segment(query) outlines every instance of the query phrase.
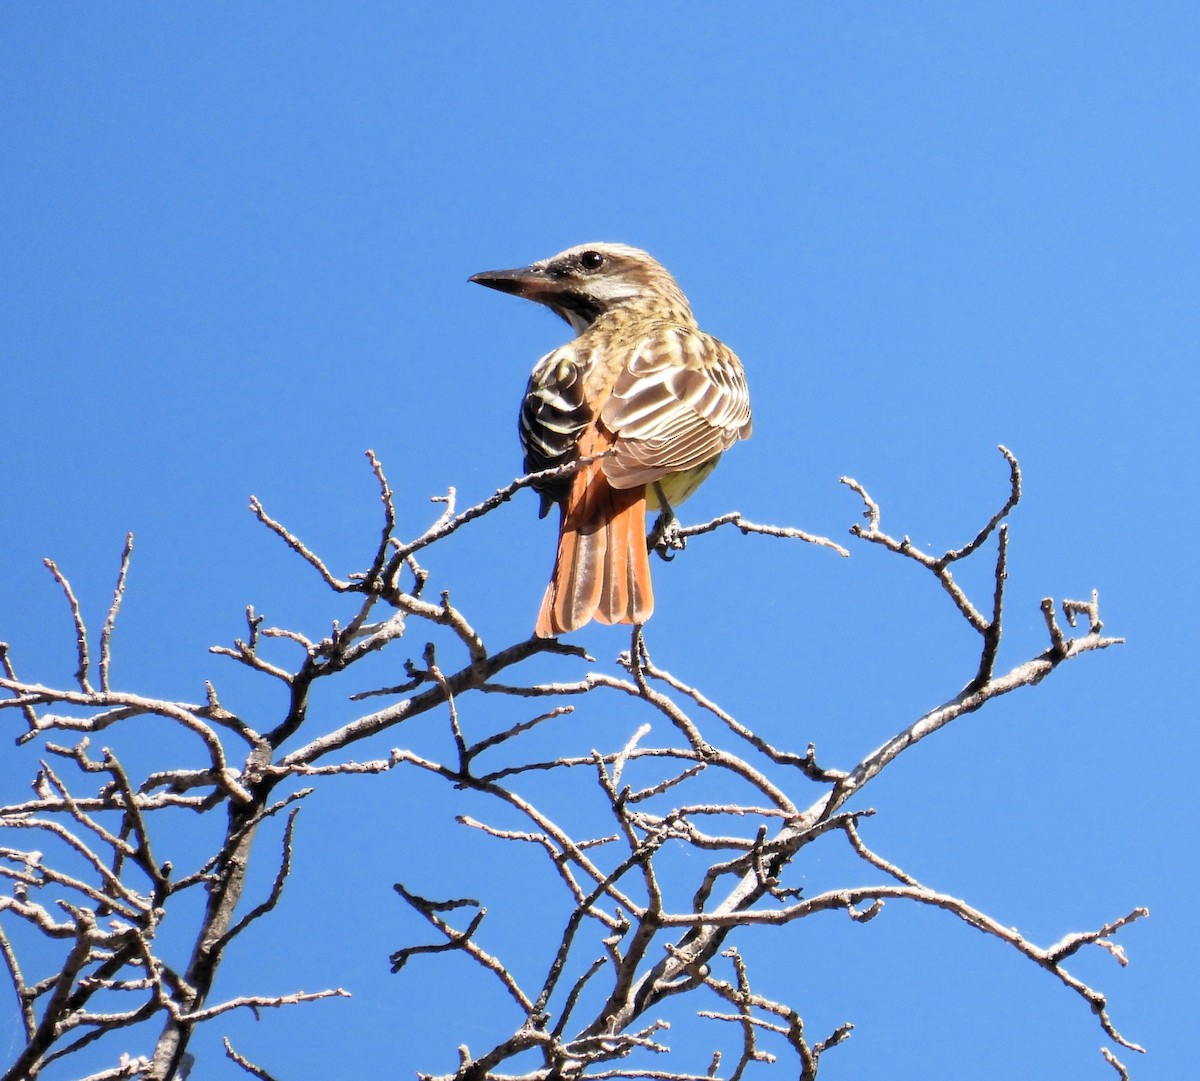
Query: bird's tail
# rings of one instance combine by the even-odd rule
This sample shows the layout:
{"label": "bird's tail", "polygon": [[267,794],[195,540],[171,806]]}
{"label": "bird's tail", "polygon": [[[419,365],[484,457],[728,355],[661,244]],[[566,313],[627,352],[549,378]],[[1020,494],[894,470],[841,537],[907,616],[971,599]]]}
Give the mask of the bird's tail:
{"label": "bird's tail", "polygon": [[540,637],[553,637],[579,628],[592,619],[605,623],[644,623],[653,612],[653,596],[645,534],[646,486],[623,489],[611,487],[598,460],[575,473],[568,498],[564,504],[554,571],[544,597],[534,633]]}

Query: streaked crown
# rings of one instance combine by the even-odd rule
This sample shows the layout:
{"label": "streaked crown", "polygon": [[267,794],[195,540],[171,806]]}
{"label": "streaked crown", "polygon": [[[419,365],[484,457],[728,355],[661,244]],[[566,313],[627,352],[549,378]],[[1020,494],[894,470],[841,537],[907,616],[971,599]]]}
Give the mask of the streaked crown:
{"label": "streaked crown", "polygon": [[659,318],[692,326],[694,322],[688,302],[672,275],[647,252],[627,245],[612,243],[592,243],[575,246],[549,258],[518,269],[484,272],[471,277],[471,281],[541,303],[560,315],[578,335],[607,313],[627,311],[630,315]]}

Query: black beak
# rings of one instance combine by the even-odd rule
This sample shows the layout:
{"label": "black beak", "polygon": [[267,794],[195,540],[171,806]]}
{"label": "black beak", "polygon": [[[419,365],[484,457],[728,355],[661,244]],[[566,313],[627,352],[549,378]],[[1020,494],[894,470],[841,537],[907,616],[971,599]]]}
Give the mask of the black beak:
{"label": "black beak", "polygon": [[538,299],[550,290],[550,285],[544,272],[540,268],[531,267],[481,272],[470,277],[469,281],[506,293],[530,299]]}

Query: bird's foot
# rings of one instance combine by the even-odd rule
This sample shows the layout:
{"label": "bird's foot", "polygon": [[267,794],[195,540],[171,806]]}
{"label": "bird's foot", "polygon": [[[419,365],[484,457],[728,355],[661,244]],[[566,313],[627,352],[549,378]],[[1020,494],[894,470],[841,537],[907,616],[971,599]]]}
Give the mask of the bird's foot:
{"label": "bird's foot", "polygon": [[677,517],[668,509],[659,515],[648,539],[648,547],[666,561],[672,560],[678,552],[686,548],[686,539],[682,531],[682,525]]}
{"label": "bird's foot", "polygon": [[655,551],[665,561],[671,561],[678,552],[686,548],[686,538],[682,533],[682,527],[661,486],[655,481],[654,489],[661,511],[647,540],[649,550]]}

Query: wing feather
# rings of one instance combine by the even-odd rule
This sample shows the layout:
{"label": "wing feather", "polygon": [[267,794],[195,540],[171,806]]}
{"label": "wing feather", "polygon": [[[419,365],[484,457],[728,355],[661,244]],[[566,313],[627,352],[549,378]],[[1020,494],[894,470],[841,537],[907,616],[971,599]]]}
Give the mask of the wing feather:
{"label": "wing feather", "polygon": [[734,353],[720,341],[696,329],[674,325],[659,326],[634,346],[630,358],[617,376],[610,395],[600,412],[600,419],[615,436],[615,454],[604,462],[604,472],[615,487],[626,488],[653,482],[669,474],[697,468],[752,432],[748,390],[742,365]]}
{"label": "wing feather", "polygon": [[[594,417],[587,402],[585,388],[586,362],[570,344],[548,353],[533,368],[522,402],[519,417],[519,433],[524,453],[526,472],[532,472],[555,467],[572,459],[581,433]],[[571,483],[570,476],[537,487],[542,496],[541,516],[545,516],[553,502],[565,499]]]}

